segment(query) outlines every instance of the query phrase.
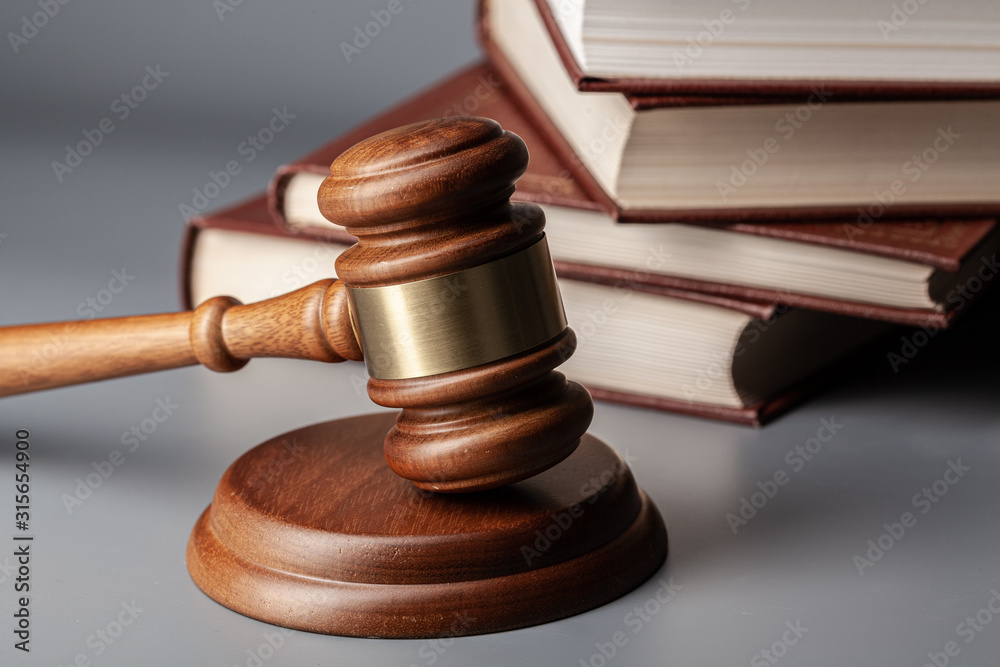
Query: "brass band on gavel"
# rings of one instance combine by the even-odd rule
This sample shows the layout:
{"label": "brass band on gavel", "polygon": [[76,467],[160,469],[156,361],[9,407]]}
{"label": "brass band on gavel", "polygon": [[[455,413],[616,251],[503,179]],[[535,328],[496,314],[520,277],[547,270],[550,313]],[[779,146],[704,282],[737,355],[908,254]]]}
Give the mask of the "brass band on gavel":
{"label": "brass band on gavel", "polygon": [[450,274],[404,284],[367,288],[350,288],[352,314],[370,377],[382,379],[399,379],[423,377],[479,366],[523,352],[550,340],[564,330],[567,324],[546,239],[544,237],[526,249],[495,261]]}

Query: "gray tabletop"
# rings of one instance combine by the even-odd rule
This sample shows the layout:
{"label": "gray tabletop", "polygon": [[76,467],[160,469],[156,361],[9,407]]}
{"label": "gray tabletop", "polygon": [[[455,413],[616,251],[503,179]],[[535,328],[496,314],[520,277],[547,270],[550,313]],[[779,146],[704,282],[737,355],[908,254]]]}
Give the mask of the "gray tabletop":
{"label": "gray tabletop", "polygon": [[[231,376],[186,369],[0,400],[0,611],[4,619],[0,663],[62,665],[280,665],[290,664],[483,665],[692,665],[995,664],[1000,651],[1000,532],[998,528],[1000,431],[996,296],[979,303],[951,330],[923,338],[914,358],[894,369],[886,356],[904,344],[897,337],[871,355],[860,371],[761,431],[600,403],[591,431],[631,457],[637,478],[660,508],[672,540],[668,562],[648,583],[616,602],[569,619],[515,632],[439,641],[376,641],[292,633],[234,614],[203,595],[187,576],[183,557],[188,534],[227,465],[263,439],[306,424],[377,410],[360,388],[363,367],[262,360]],[[183,225],[180,205],[195,206],[197,190],[232,159],[242,168],[210,202],[219,206],[261,189],[276,166],[307,151],[389,104],[476,58],[471,5],[405,2],[368,43],[354,38],[391,3],[223,2],[52,4],[44,21],[35,2],[5,3],[0,25],[21,37],[5,44],[0,165],[0,325],[170,311],[178,308],[176,263]],[[27,531],[15,527],[16,439],[21,429],[30,435],[30,517]],[[250,160],[242,142],[267,125],[275,110],[295,118]],[[30,595],[30,654],[15,649],[19,597]],[[19,582],[16,550],[30,544],[28,582]],[[67,153],[85,139],[96,145],[78,160]]]}

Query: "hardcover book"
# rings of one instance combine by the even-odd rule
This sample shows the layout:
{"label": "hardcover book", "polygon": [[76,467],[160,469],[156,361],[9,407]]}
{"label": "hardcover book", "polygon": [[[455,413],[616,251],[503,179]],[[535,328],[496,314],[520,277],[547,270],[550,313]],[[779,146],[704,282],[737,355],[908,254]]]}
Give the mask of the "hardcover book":
{"label": "hardcover book", "polygon": [[840,100],[836,90],[819,85],[793,100],[745,100],[647,96],[629,97],[617,92],[580,92],[566,70],[534,0],[483,1],[480,28],[484,46],[511,92],[532,120],[548,136],[581,185],[617,219],[632,221],[762,221],[814,219],[875,219],[996,215],[1000,204],[1000,99],[937,99],[912,101]]}

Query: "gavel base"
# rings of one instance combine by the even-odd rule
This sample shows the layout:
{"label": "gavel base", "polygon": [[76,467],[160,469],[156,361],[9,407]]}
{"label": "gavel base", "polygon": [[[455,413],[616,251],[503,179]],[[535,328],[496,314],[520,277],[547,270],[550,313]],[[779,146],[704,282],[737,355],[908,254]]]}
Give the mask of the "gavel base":
{"label": "gavel base", "polygon": [[196,523],[187,548],[187,564],[194,582],[212,599],[244,615],[281,626],[321,633],[362,637],[409,638],[473,635],[534,625],[577,614],[614,600],[640,585],[658,569],[666,557],[667,535],[659,512],[634,481],[623,460],[606,444],[587,434],[576,451],[553,469],[510,487],[472,494],[442,495],[422,492],[387,468],[382,456],[382,439],[394,422],[395,414],[381,413],[311,425],[272,439],[247,452],[224,473],[212,503]]}

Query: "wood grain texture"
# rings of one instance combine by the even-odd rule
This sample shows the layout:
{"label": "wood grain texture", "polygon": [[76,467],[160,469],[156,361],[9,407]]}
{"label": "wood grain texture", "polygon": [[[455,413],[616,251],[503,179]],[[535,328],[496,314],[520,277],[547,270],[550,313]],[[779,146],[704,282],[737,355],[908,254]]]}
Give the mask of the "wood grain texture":
{"label": "wood grain texture", "polygon": [[[358,238],[358,242],[337,258],[337,275],[352,287],[383,287],[447,275],[506,257],[536,243],[543,236],[544,214],[536,205],[509,203],[515,182],[527,168],[528,152],[520,138],[486,118],[456,117],[414,123],[379,134],[348,149],[334,161],[318,195],[321,213]],[[532,350],[474,368],[425,377],[394,380],[371,378],[368,387],[371,398],[378,404],[403,409],[396,427],[388,434],[384,451],[390,467],[422,488],[443,492],[479,491],[517,482],[554,465],[572,452],[592,420],[593,404],[585,389],[552,370],[572,354],[576,339],[568,330]]]}
{"label": "wood grain texture", "polygon": [[451,497],[422,492],[384,467],[380,445],[396,416],[384,413],[334,421],[299,429],[259,445],[235,462],[222,478],[211,504],[193,530],[187,552],[188,569],[198,586],[219,603],[259,620],[314,632],[369,637],[421,637],[477,634],[533,625],[578,613],[615,599],[645,581],[662,563],[666,554],[666,533],[657,510],[637,486],[624,461],[605,444],[589,435],[565,461],[528,481],[492,491]]}
{"label": "wood grain texture", "polygon": [[189,312],[97,320],[19,326],[0,329],[0,396],[4,396],[197,364],[222,372],[236,371],[254,357],[281,357],[333,362],[363,358],[350,322],[346,289],[341,281],[323,280],[283,296],[246,306],[228,297],[215,297]]}
{"label": "wood grain texture", "polygon": [[18,326],[0,329],[0,396],[16,394],[110,378],[126,376],[196,364],[197,360],[189,340],[190,312],[124,318]]}
{"label": "wood grain texture", "polygon": [[368,393],[377,404],[403,409],[394,428],[385,437],[385,457],[392,469],[424,490],[447,492],[488,489],[523,480],[561,461],[573,452],[593,418],[593,403],[587,390],[577,383],[567,381],[563,374],[552,371],[575,349],[575,335],[568,327],[557,338],[533,350],[482,366],[429,377],[400,380],[369,379]]}

